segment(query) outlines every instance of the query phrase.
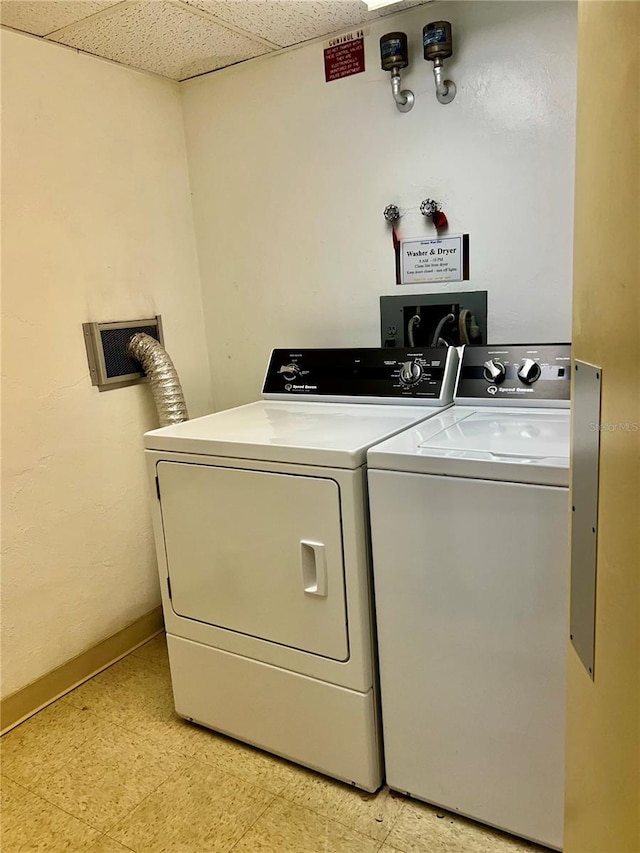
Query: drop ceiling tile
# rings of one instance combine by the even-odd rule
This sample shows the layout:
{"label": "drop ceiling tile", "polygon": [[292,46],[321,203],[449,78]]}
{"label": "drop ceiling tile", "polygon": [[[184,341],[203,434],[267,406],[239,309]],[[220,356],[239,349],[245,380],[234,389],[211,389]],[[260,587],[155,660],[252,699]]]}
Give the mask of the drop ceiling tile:
{"label": "drop ceiling tile", "polygon": [[38,0],[34,2],[27,0],[2,0],[0,7],[0,22],[5,25],[21,31],[40,36],[49,34],[57,30],[74,23],[116,4],[122,0]]}
{"label": "drop ceiling tile", "polygon": [[265,38],[283,47],[288,46],[344,29],[400,11],[411,6],[420,5],[429,0],[405,0],[369,13],[364,3],[358,0],[182,0],[188,4],[208,12],[222,20],[248,32]]}
{"label": "drop ceiling tile", "polygon": [[270,49],[260,43],[227,29],[209,18],[176,3],[144,0],[114,8],[113,12],[52,37],[56,41],[92,54],[176,80],[181,80],[263,54]]}

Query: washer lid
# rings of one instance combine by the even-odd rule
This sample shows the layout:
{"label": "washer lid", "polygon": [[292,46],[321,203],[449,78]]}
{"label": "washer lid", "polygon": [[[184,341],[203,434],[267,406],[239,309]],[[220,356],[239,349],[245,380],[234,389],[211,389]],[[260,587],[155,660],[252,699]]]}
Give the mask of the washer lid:
{"label": "washer lid", "polygon": [[517,482],[568,485],[570,430],[569,412],[561,410],[505,409],[474,409],[457,406],[447,412],[375,447],[368,454],[369,467],[383,469]]}
{"label": "washer lid", "polygon": [[504,410],[496,411],[474,411],[467,417],[431,436],[421,443],[420,447],[451,453],[457,451],[486,458],[511,459],[515,461],[533,461],[551,458],[563,458],[568,457],[569,419],[561,414],[549,413],[545,414],[517,413]]}
{"label": "washer lid", "polygon": [[356,468],[366,462],[366,451],[373,444],[444,410],[439,408],[379,405],[314,403],[305,401],[285,402],[264,400],[145,433],[145,445],[148,449],[214,456],[347,468]]}

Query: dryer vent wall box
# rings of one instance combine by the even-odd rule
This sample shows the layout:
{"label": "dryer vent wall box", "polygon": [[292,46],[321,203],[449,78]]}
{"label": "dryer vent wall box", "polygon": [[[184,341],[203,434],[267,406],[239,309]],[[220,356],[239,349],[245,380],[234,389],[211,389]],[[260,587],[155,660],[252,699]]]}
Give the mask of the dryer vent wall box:
{"label": "dryer vent wall box", "polygon": [[424,294],[384,296],[380,297],[381,343],[382,347],[436,346],[438,337],[451,347],[463,344],[487,344],[487,291],[473,291],[468,292],[448,292]]}
{"label": "dryer vent wall box", "polygon": [[180,716],[372,792],[382,784],[382,754],[370,587],[371,572],[366,494],[366,452],[371,445],[450,408],[458,354],[454,348],[410,352],[378,349],[272,351],[261,401],[146,433],[145,440],[153,518],[175,704]]}
{"label": "dryer vent wall box", "polygon": [[142,382],[145,378],[144,373],[140,371],[138,363],[127,354],[127,346],[132,336],[137,333],[144,333],[164,344],[161,315],[150,318],[128,321],[106,322],[90,322],[82,324],[92,384],[98,387],[100,391],[108,390]]}

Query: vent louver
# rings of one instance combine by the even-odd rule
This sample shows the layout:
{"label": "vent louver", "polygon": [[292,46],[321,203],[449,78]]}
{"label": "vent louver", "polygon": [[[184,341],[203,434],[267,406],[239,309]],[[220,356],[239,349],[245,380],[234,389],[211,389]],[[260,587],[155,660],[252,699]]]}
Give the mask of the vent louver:
{"label": "vent louver", "polygon": [[144,380],[144,375],[139,369],[139,365],[126,352],[127,344],[133,335],[140,332],[145,333],[164,344],[160,314],[157,317],[130,321],[97,323],[91,322],[82,324],[92,383],[102,391],[138,383]]}

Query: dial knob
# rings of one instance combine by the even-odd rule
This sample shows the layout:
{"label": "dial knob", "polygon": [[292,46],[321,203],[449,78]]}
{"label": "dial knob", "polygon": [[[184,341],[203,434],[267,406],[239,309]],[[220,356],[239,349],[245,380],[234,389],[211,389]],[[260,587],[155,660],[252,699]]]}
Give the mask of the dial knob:
{"label": "dial knob", "polygon": [[411,385],[417,382],[422,377],[422,369],[421,365],[414,361],[407,361],[401,365],[400,372],[400,379],[403,384]]}
{"label": "dial knob", "polygon": [[504,381],[506,373],[506,369],[504,365],[495,359],[490,359],[484,363],[484,376],[487,381],[498,385]]}
{"label": "dial knob", "polygon": [[532,359],[526,358],[518,369],[517,374],[521,381],[526,384],[530,385],[537,381],[541,374],[541,369],[539,364]]}
{"label": "dial knob", "polygon": [[278,373],[282,375],[286,381],[292,381],[300,374],[300,369],[298,365],[294,363],[288,363],[290,364],[283,365],[279,368]]}

